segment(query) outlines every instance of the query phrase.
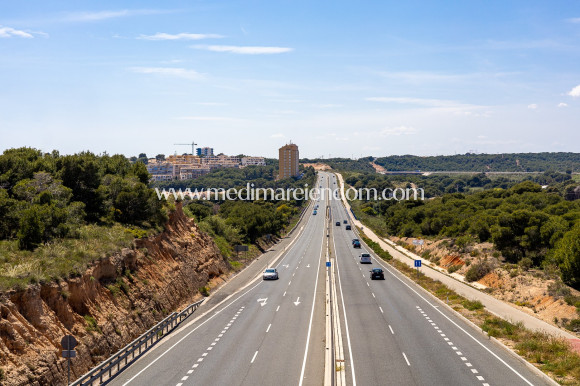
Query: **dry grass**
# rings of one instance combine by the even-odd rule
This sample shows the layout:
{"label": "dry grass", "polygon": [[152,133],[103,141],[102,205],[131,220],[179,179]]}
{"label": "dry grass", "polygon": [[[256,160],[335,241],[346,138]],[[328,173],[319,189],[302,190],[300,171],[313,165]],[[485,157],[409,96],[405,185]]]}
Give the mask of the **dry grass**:
{"label": "dry grass", "polygon": [[79,237],[74,239],[59,239],[39,247],[33,251],[23,251],[18,249],[17,241],[0,241],[0,291],[16,288],[23,288],[30,284],[64,278],[81,274],[92,261],[119,251],[122,247],[130,247],[135,237],[127,229],[119,225],[108,227],[93,225],[87,225],[79,228]]}

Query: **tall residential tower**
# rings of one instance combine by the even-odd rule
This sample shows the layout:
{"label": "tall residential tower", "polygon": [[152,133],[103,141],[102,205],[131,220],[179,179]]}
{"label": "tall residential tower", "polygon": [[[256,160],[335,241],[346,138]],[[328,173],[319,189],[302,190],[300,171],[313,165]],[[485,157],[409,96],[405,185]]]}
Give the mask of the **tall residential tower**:
{"label": "tall residential tower", "polygon": [[284,146],[279,149],[279,174],[278,178],[281,179],[297,176],[299,175],[299,156],[298,145],[290,143]]}

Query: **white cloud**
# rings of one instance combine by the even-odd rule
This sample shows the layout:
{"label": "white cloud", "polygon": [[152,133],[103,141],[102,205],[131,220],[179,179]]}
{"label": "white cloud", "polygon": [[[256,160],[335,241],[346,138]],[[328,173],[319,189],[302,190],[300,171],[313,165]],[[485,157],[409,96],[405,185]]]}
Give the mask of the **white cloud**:
{"label": "white cloud", "polygon": [[580,23],[580,17],[576,18],[572,18],[566,20],[569,22],[574,23]]}
{"label": "white cloud", "polygon": [[567,94],[573,97],[580,97],[580,85],[579,85],[575,87]]}
{"label": "white cloud", "polygon": [[27,38],[29,39],[34,37],[32,34],[21,30],[17,30],[13,28],[0,26],[0,38],[9,38],[14,37]]}
{"label": "white cloud", "polygon": [[370,97],[365,100],[369,101],[388,103],[408,104],[424,106],[431,107],[451,107],[461,105],[461,104],[455,101],[450,100],[434,99],[419,98],[401,97]]}
{"label": "white cloud", "polygon": [[203,34],[181,33],[175,34],[161,33],[157,33],[153,35],[140,35],[137,39],[158,41],[165,40],[197,40],[217,38],[223,38],[223,36],[218,34]]}
{"label": "white cloud", "polygon": [[536,104],[530,104],[526,107],[529,109],[537,109],[538,107],[538,105]]}
{"label": "white cloud", "polygon": [[88,22],[104,20],[117,18],[124,17],[142,15],[151,15],[169,13],[174,11],[164,10],[143,9],[137,10],[126,10],[111,11],[81,12],[68,13],[63,20],[67,21],[78,22]]}
{"label": "white cloud", "polygon": [[561,108],[566,107],[568,107],[568,104],[562,102],[558,104],[557,107]]}
{"label": "white cloud", "polygon": [[201,74],[195,71],[182,68],[162,67],[133,67],[129,69],[135,73],[150,74],[156,74],[163,75],[174,76],[191,80],[199,80],[204,78],[203,74]]}
{"label": "white cloud", "polygon": [[457,115],[461,115],[477,117],[488,117],[490,114],[489,110],[483,113],[474,113],[469,110],[476,110],[487,109],[489,106],[483,106],[467,104],[451,100],[422,98],[400,97],[368,97],[367,101],[387,103],[392,103],[417,106],[430,109],[432,111],[447,113],[451,113]]}
{"label": "white cloud", "polygon": [[379,131],[378,135],[382,137],[393,136],[408,135],[412,135],[416,133],[416,129],[412,127],[404,126],[397,126],[399,127],[385,128]]}
{"label": "white cloud", "polygon": [[276,54],[289,52],[293,50],[293,48],[285,47],[278,47],[256,46],[235,46],[213,45],[207,46],[194,46],[193,48],[199,49],[203,49],[216,52],[226,52],[238,54],[248,54],[252,55],[259,54]]}
{"label": "white cloud", "polygon": [[484,135],[478,135],[477,138],[480,139],[485,139],[488,137]]}
{"label": "white cloud", "polygon": [[275,133],[277,134],[273,134],[269,137],[272,138],[286,138],[286,136],[284,134],[280,133]]}

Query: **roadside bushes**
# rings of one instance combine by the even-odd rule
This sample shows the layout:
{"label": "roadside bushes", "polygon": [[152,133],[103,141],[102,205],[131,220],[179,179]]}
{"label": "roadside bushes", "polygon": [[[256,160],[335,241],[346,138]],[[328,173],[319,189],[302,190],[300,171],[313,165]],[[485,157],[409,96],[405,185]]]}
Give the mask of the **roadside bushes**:
{"label": "roadside bushes", "polygon": [[493,270],[493,266],[490,262],[486,261],[482,261],[471,265],[465,275],[465,281],[471,282],[479,280],[487,274]]}
{"label": "roadside bushes", "polygon": [[380,257],[384,260],[388,261],[392,259],[392,257],[389,252],[386,251],[381,248],[379,244],[366,237],[361,235],[361,237],[366,244]]}

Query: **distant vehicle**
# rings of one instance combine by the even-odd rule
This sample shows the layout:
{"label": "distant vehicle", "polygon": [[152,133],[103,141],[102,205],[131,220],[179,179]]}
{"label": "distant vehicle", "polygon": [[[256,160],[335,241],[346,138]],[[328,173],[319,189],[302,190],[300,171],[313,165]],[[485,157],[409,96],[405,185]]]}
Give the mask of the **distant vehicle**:
{"label": "distant vehicle", "polygon": [[359,242],[360,243],[359,239],[355,238],[353,239],[352,240],[352,241],[353,246],[355,242]]}
{"label": "distant vehicle", "polygon": [[278,273],[276,269],[274,268],[268,268],[264,271],[263,276],[263,280],[275,280],[279,279]]}
{"label": "distant vehicle", "polygon": [[347,224],[345,228],[347,230],[351,230],[351,225],[349,225]]}
{"label": "distant vehicle", "polygon": [[313,213],[313,215],[316,215],[317,214],[317,210],[314,210]]}
{"label": "distant vehicle", "polygon": [[336,224],[336,226],[340,226],[340,221],[337,221]]}
{"label": "distant vehicle", "polygon": [[383,270],[380,268],[374,268],[370,271],[371,273],[371,280],[385,280]]}
{"label": "distant vehicle", "polygon": [[353,248],[361,248],[361,244],[359,240],[354,240],[352,244],[353,246]]}
{"label": "distant vehicle", "polygon": [[371,257],[369,253],[361,253],[360,258],[360,263],[363,264],[371,264]]}
{"label": "distant vehicle", "polygon": [[342,221],[344,222],[342,223],[347,224],[347,220],[346,219]]}

